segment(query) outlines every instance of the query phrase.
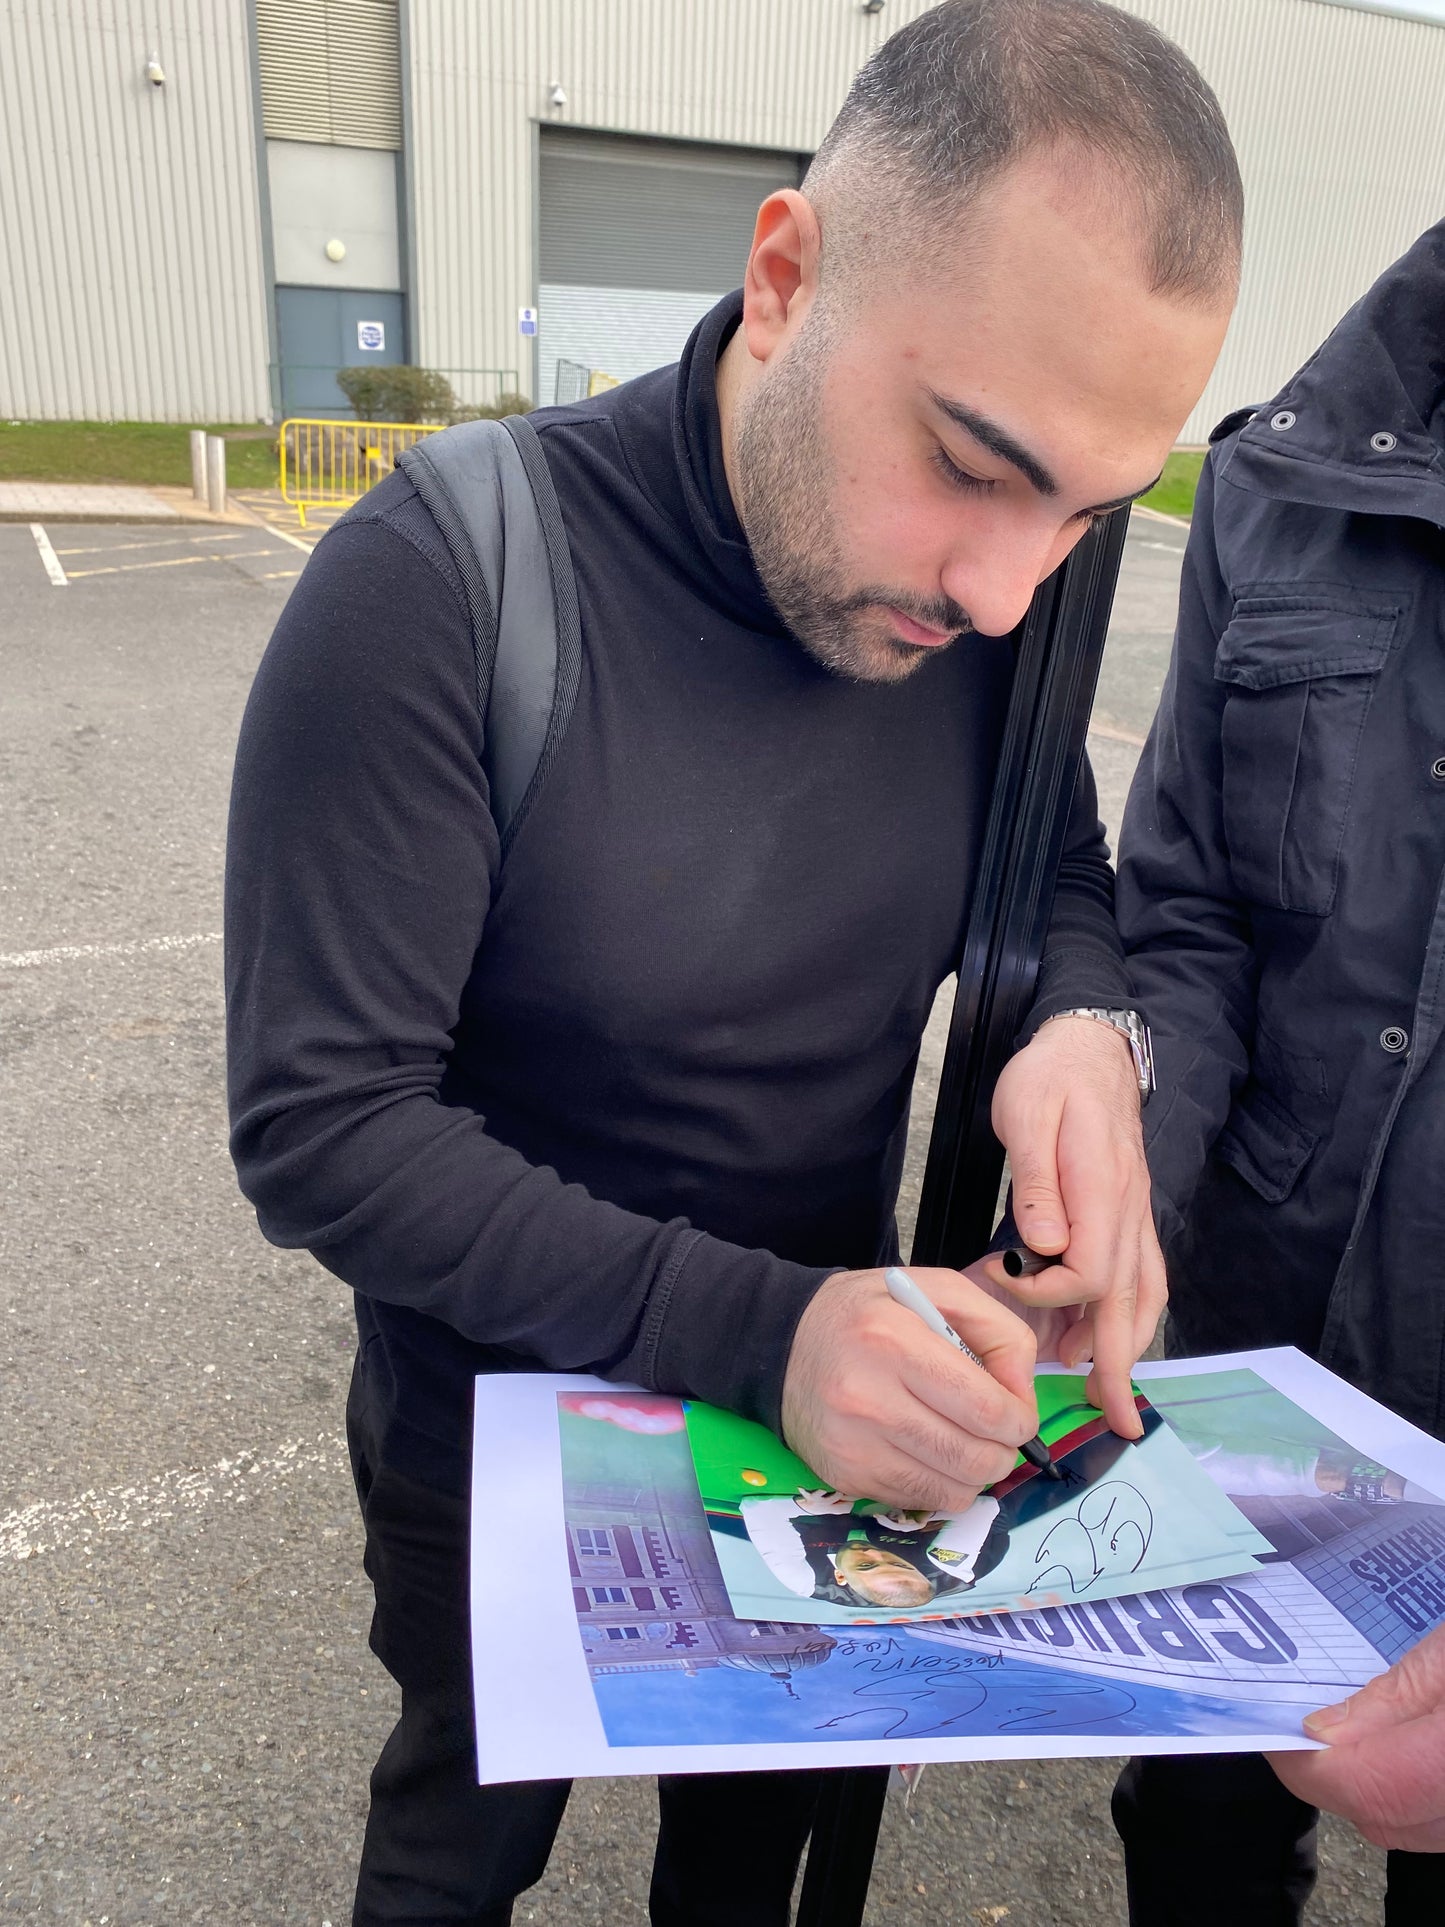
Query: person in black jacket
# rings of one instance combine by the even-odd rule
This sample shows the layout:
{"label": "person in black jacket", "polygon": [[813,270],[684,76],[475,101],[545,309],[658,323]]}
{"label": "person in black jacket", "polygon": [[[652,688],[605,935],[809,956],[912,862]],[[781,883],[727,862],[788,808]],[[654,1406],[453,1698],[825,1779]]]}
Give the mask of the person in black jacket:
{"label": "person in black jacket", "polygon": [[[800,191],[763,204],[742,290],[700,321],[679,366],[535,420],[575,565],[584,658],[571,721],[503,860],[482,770],[467,604],[441,534],[403,474],[385,480],[323,540],[288,605],[257,678],[238,748],[228,865],[227,974],[233,1155],[267,1237],[312,1253],[355,1289],[360,1341],[348,1422],[376,1602],[372,1645],[402,1687],[402,1716],[376,1767],[354,1921],[498,1924],[544,1867],[567,1786],[477,1788],[467,1646],[465,1539],[471,1397],[477,1372],[578,1368],[717,1403],[774,1426],[827,1483],[903,1506],[962,1510],[1035,1428],[1032,1335],[978,1268],[917,1274],[989,1367],[963,1360],[885,1293],[911,1083],[930,1002],[957,962],[1012,672],[1010,630],[1091,521],[1151,486],[1215,359],[1237,284],[1239,177],[1217,106],[1190,63],[1150,27],[1094,0],[950,0],[896,34],[862,73]],[[1059,1351],[1094,1364],[1092,1391],[1122,1433],[1139,1428],[1128,1380],[1163,1304],[1109,871],[1087,771],[1076,795],[1032,1017],[994,1097],[1024,1235],[1067,1261],[1027,1290],[1027,1308],[1060,1310]],[[818,1780],[806,1774],[665,1780],[651,1907],[654,1923],[782,1923]],[[719,1836],[751,1842],[720,1865]]]}
{"label": "person in black jacket", "polygon": [[[1272,403],[1234,415],[1217,430],[1195,505],[1173,661],[1128,806],[1121,842],[1118,907],[1136,994],[1152,1023],[1160,1089],[1145,1128],[1171,1287],[1170,1339],[1176,1354],[1294,1343],[1434,1435],[1445,1438],[1445,654],[1445,221],[1390,268]],[[1133,1761],[1115,1796],[1138,1923],[1297,1921],[1315,1876],[1315,1807],[1282,1788],[1259,1759]],[[1445,1655],[1438,1636],[1367,1694],[1353,1727],[1322,1717],[1320,1736],[1378,1740],[1355,1758],[1278,1760],[1287,1781],[1359,1815],[1383,1844],[1434,1850],[1390,1855],[1389,1920],[1445,1920]],[[1381,1728],[1393,1700],[1399,1717],[1392,1763]]]}

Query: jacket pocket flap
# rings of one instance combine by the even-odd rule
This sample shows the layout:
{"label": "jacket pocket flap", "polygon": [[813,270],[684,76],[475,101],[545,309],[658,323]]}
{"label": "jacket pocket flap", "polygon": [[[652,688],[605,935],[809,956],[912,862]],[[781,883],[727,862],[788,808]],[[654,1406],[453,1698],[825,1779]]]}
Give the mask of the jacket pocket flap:
{"label": "jacket pocket flap", "polygon": [[1257,1084],[1246,1085],[1215,1145],[1215,1154],[1241,1177],[1267,1202],[1278,1203],[1288,1196],[1318,1141],[1318,1135],[1305,1130]]}
{"label": "jacket pocket flap", "polygon": [[1215,678],[1249,689],[1260,690],[1333,676],[1369,675],[1379,671],[1392,645],[1402,609],[1401,603],[1382,596],[1361,596],[1359,592],[1273,589],[1261,585],[1240,596],[1216,650]]}

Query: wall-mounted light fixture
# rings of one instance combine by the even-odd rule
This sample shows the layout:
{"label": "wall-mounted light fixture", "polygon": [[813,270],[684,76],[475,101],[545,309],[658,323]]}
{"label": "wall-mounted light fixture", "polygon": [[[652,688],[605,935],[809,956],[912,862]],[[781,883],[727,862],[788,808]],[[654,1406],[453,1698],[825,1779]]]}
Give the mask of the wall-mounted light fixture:
{"label": "wall-mounted light fixture", "polygon": [[549,105],[556,110],[563,110],[567,105],[567,93],[559,81],[554,81],[549,88],[548,99]]}
{"label": "wall-mounted light fixture", "polygon": [[886,0],[861,0],[861,11],[868,16],[873,16],[882,12]]}
{"label": "wall-mounted light fixture", "polygon": [[156,53],[152,52],[147,58],[144,69],[144,77],[152,86],[158,89],[164,86],[166,81],[165,72]]}
{"label": "wall-mounted light fixture", "polygon": [[346,258],[347,250],[345,243],[340,238],[331,238],[325,245],[325,253],[328,260],[334,263],[340,263]]}

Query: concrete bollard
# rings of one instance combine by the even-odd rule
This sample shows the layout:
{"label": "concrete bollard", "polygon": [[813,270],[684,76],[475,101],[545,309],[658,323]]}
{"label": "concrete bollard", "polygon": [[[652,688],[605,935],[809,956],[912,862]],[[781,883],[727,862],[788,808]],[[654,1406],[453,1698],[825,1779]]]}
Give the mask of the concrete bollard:
{"label": "concrete bollard", "polygon": [[189,434],[192,490],[194,499],[198,502],[205,502],[207,498],[206,455],[206,431],[194,428]]}
{"label": "concrete bollard", "polygon": [[207,436],[205,440],[206,468],[206,499],[210,512],[217,515],[225,513],[227,505],[226,456],[224,438],[217,436]]}

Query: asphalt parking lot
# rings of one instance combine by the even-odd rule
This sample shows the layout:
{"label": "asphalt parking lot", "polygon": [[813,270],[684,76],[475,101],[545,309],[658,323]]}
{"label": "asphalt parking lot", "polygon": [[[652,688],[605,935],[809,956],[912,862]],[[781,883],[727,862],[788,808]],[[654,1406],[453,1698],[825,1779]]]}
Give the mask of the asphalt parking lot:
{"label": "asphalt parking lot", "polygon": [[[368,1601],[340,1425],[353,1332],[348,1294],[307,1258],[269,1249],[235,1188],[225,1147],[220,979],[220,882],[229,763],[240,714],[260,650],[306,557],[273,530],[48,526],[46,534],[67,586],[58,587],[28,526],[0,525],[0,1276],[0,1920],[147,1927],[187,1922],[344,1924],[364,1813],[366,1774],[394,1715],[391,1686],[366,1648]],[[1124,1919],[1122,1872],[1106,1813],[1112,1762],[928,1770],[910,1808],[889,1802],[869,1925],[1083,1927]],[[1115,823],[1165,664],[1182,537],[1171,524],[1136,524],[1091,743],[1107,816]],[[552,1927],[644,1922],[652,1789],[618,1780],[579,1785],[547,1878],[518,1907],[518,1919]],[[1315,1927],[1350,1927],[1379,1917],[1380,1856],[1332,1828]],[[920,1081],[919,1140],[937,1068],[936,1035]],[[920,1143],[915,1143],[905,1204],[916,1196]]]}

